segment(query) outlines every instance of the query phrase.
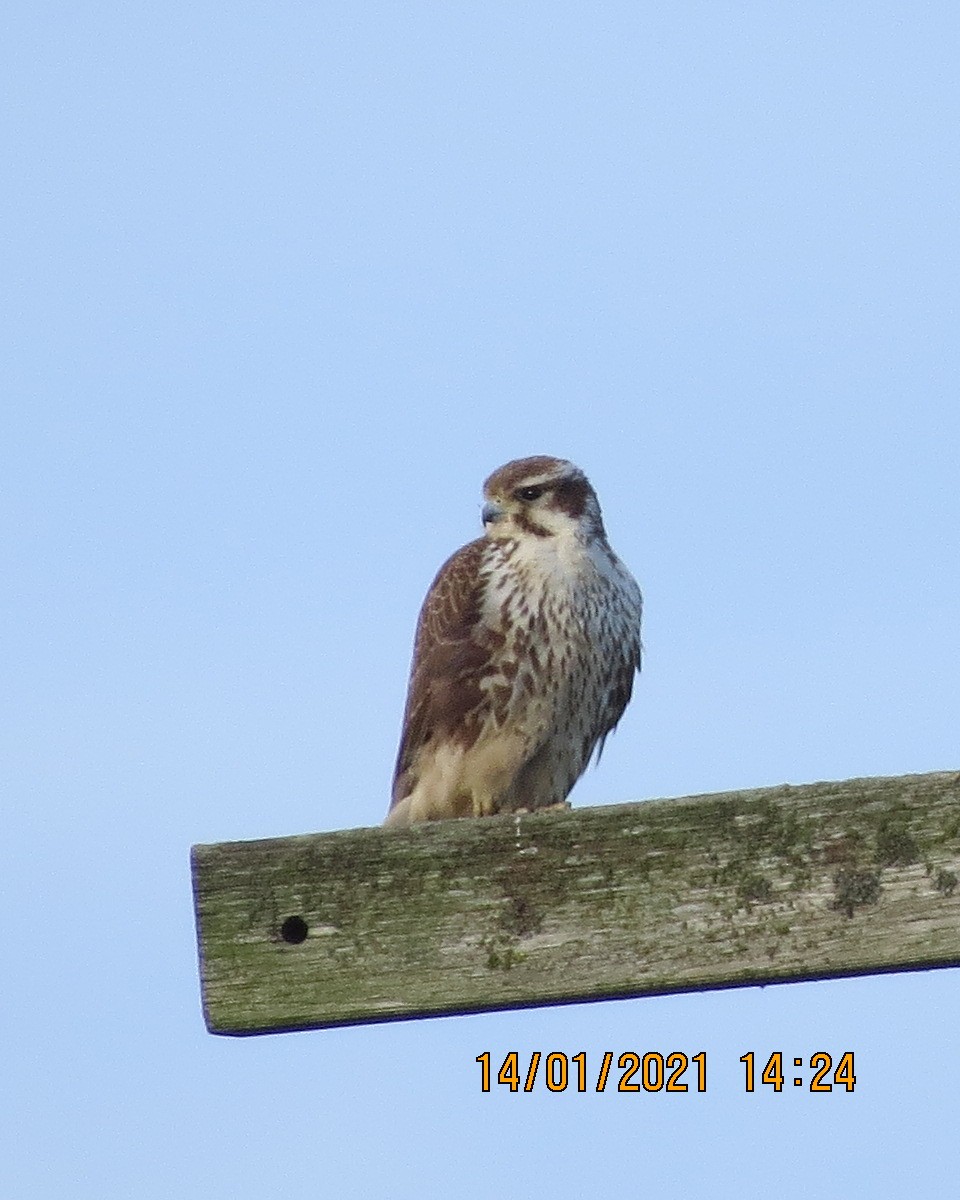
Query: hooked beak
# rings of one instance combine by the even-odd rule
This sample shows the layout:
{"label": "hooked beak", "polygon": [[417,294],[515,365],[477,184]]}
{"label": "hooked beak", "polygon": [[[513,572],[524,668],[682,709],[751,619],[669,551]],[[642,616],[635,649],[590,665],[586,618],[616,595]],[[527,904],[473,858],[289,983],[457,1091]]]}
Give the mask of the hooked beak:
{"label": "hooked beak", "polygon": [[488,501],[483,504],[481,512],[482,521],[485,526],[499,522],[505,517],[505,510],[498,504],[492,501]]}

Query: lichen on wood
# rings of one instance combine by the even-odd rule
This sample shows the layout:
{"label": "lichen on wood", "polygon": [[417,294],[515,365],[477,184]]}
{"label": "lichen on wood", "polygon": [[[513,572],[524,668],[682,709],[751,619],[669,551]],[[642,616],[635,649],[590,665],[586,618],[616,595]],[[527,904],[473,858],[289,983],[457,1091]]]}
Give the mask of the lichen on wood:
{"label": "lichen on wood", "polygon": [[204,1012],[212,1033],[247,1034],[404,1018],[960,964],[960,773],[945,773],[776,787],[616,806],[444,822],[398,830],[377,828],[194,847],[192,858]]}

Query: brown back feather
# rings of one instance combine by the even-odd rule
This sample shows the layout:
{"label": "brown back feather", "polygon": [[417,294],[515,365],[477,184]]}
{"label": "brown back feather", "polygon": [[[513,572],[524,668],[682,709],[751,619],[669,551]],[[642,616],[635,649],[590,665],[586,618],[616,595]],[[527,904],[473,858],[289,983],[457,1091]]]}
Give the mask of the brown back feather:
{"label": "brown back feather", "polygon": [[410,793],[417,783],[417,761],[422,750],[432,742],[456,739],[462,746],[469,747],[479,734],[484,698],[480,683],[489,670],[491,652],[504,638],[481,624],[482,560],[491,543],[482,537],[458,550],[441,568],[426,597],[419,618],[401,740],[394,775],[392,807]]}

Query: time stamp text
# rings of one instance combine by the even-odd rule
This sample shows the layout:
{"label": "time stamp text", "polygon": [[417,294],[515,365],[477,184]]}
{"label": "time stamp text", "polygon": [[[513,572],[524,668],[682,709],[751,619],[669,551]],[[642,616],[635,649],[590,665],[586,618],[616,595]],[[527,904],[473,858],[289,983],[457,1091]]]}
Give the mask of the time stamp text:
{"label": "time stamp text", "polygon": [[[683,1052],[605,1052],[589,1062],[586,1051],[571,1055],[561,1052],[532,1052],[528,1058],[512,1050],[499,1062],[493,1061],[490,1052],[479,1053],[475,1061],[480,1067],[481,1091],[488,1092],[495,1088],[528,1093],[540,1088],[552,1092],[574,1091],[671,1093],[706,1092],[708,1084],[707,1053],[688,1054]],[[855,1090],[854,1054],[850,1050],[836,1055],[820,1050],[806,1057],[792,1056],[779,1051],[757,1054],[751,1051],[740,1056],[745,1092],[801,1089],[815,1093]]]}

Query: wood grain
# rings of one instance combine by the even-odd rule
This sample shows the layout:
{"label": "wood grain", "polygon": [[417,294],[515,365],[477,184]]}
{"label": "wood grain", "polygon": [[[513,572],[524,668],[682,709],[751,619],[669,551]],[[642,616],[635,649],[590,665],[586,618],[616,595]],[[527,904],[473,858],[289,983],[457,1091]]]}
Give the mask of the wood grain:
{"label": "wood grain", "polygon": [[252,1034],[396,1019],[960,964],[960,772],[777,787],[608,807],[443,822],[398,830],[378,828],[194,847],[192,857],[204,1013],[210,1031],[222,1034]]}

